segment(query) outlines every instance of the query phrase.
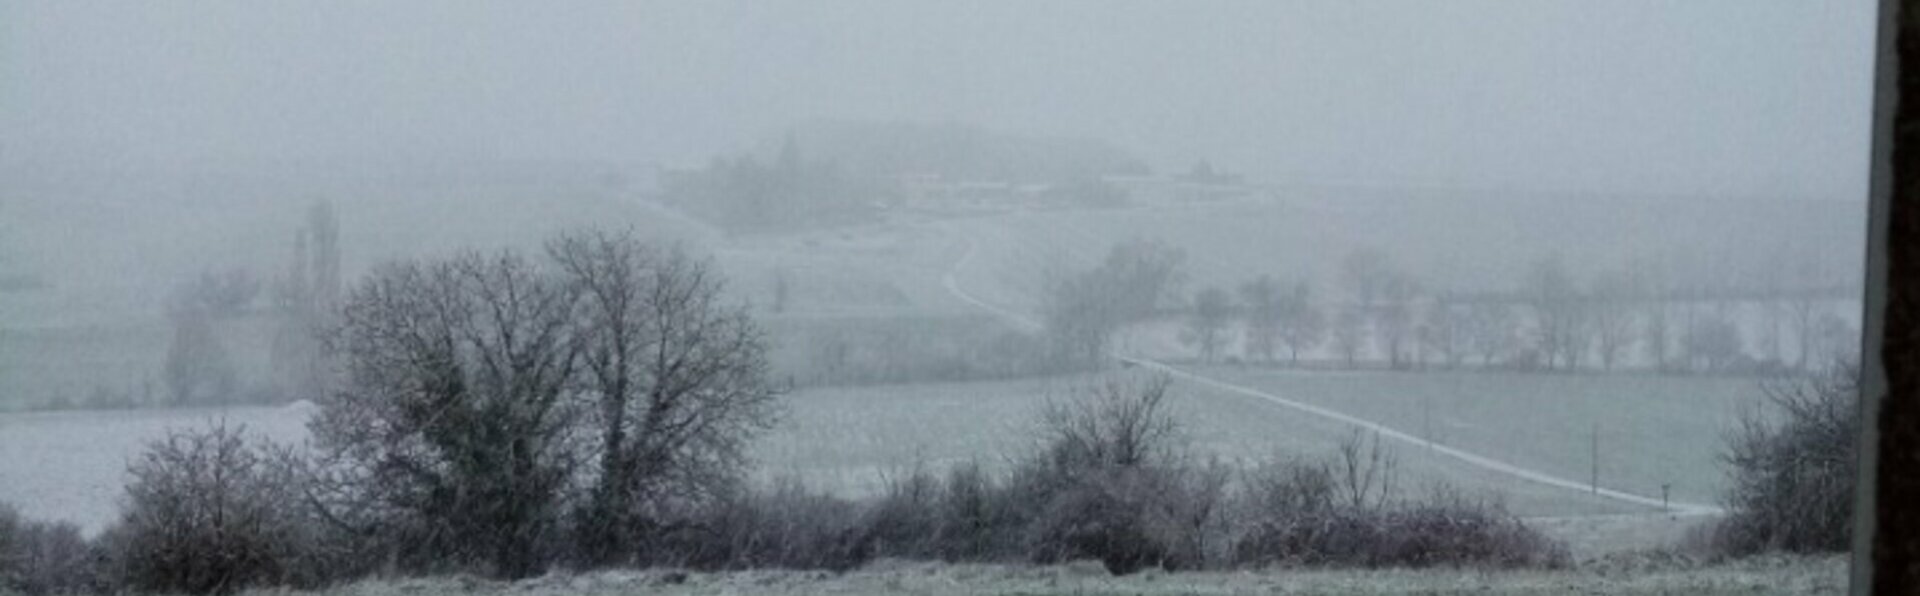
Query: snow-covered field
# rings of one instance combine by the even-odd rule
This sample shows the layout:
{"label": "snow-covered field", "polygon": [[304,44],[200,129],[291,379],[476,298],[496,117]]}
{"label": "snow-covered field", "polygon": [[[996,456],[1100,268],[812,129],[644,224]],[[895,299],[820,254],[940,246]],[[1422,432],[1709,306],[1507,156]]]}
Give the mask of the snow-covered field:
{"label": "snow-covered field", "polygon": [[0,501],[17,506],[26,517],[73,522],[91,534],[115,520],[129,462],[138,457],[148,442],[164,438],[170,430],[192,430],[220,422],[281,441],[302,442],[310,408],[297,405],[273,408],[257,407],[89,412],[0,413]]}
{"label": "snow-covered field", "polygon": [[[1067,397],[1086,377],[1058,377],[1027,380],[806,389],[783,397],[786,419],[754,445],[755,474],[763,479],[794,476],[815,487],[849,495],[872,494],[887,480],[918,468],[941,473],[953,462],[972,461],[994,470],[1032,446],[1035,415],[1046,400]],[[112,519],[127,463],[143,445],[172,429],[200,427],[222,418],[278,440],[296,442],[304,437],[304,407],[0,414],[0,500],[16,504],[29,516],[68,520],[96,530]],[[1557,411],[1551,404],[1643,391],[1645,380],[1633,377],[1527,377],[1492,375],[1442,386],[1455,389],[1434,394],[1452,439],[1467,431],[1460,424],[1477,424],[1473,431],[1491,436],[1527,438],[1533,454],[1501,449],[1494,454],[1540,465],[1556,473],[1578,476],[1588,454],[1585,436],[1551,441],[1541,429],[1557,428],[1563,422],[1538,413]],[[1304,415],[1194,383],[1175,382],[1171,404],[1195,450],[1244,463],[1270,457],[1329,455],[1350,430],[1340,423]],[[1407,447],[1398,447],[1403,486],[1414,492],[1443,484],[1478,494],[1501,494],[1516,514],[1532,517],[1562,517],[1643,512],[1647,509],[1522,480]],[[1373,373],[1312,375],[1302,379],[1247,373],[1247,382],[1371,414],[1381,401],[1363,397],[1376,394],[1405,397],[1416,378],[1401,374]],[[1610,488],[1650,490],[1628,481],[1662,469],[1681,479],[1715,475],[1712,436],[1671,437],[1670,445],[1692,445],[1679,455],[1624,447],[1606,461],[1604,480]],[[1530,400],[1542,403],[1510,417],[1476,416],[1476,402]],[[1704,410],[1672,409],[1674,419],[1709,420],[1725,404],[1705,398],[1686,402]],[[1487,392],[1504,387],[1513,395],[1499,396]]]}

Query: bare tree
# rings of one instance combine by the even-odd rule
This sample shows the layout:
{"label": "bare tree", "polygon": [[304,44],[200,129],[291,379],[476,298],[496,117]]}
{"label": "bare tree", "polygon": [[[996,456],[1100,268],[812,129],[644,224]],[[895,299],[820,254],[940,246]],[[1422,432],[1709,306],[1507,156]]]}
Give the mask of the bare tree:
{"label": "bare tree", "polygon": [[1419,294],[1419,286],[1411,276],[1394,271],[1388,271],[1380,281],[1379,299],[1372,313],[1373,329],[1377,336],[1377,345],[1385,350],[1389,366],[1395,370],[1407,367],[1410,357],[1408,350],[1414,347],[1415,338],[1414,304]]}
{"label": "bare tree", "polygon": [[314,585],[327,570],[321,568],[318,529],[302,499],[301,480],[291,450],[246,437],[245,428],[220,422],[202,431],[176,431],[148,444],[140,457],[129,465],[124,510],[110,541],[125,581],[135,589],[159,593],[231,593],[250,586],[265,584]]}
{"label": "bare tree", "polygon": [[1099,270],[1118,294],[1108,298],[1114,301],[1117,315],[1124,321],[1136,321],[1151,316],[1170,300],[1175,300],[1186,277],[1184,267],[1186,252],[1158,240],[1134,239],[1116,245],[1111,248]]}
{"label": "bare tree", "polygon": [[1422,341],[1439,354],[1447,367],[1451,368],[1459,366],[1471,348],[1472,335],[1471,330],[1470,310],[1450,296],[1444,295],[1435,299],[1425,311],[1425,320],[1421,327]]}
{"label": "bare tree", "polygon": [[1112,337],[1123,325],[1151,317],[1176,296],[1185,276],[1182,267],[1186,253],[1159,241],[1137,239],[1115,245],[1098,268],[1080,272],[1054,272],[1048,276],[1043,314],[1046,329],[1055,346],[1057,365],[1076,367],[1095,367],[1105,357]]}
{"label": "bare tree", "polygon": [[1349,252],[1342,262],[1342,279],[1346,287],[1349,299],[1356,303],[1362,312],[1369,312],[1374,309],[1393,273],[1392,268],[1385,254],[1374,248],[1364,247]]}
{"label": "bare tree", "polygon": [[775,272],[771,311],[776,314],[785,312],[787,310],[791,294],[791,287],[787,271],[783,269]]}
{"label": "bare tree", "polygon": [[1322,341],[1327,327],[1324,315],[1313,304],[1311,296],[1311,288],[1305,281],[1294,283],[1290,292],[1285,298],[1278,333],[1281,340],[1288,347],[1290,364],[1298,365],[1300,351],[1311,349]]}
{"label": "bare tree", "polygon": [[247,270],[236,268],[219,273],[208,271],[183,286],[175,297],[175,308],[200,310],[216,318],[232,318],[244,315],[252,306],[260,290],[260,283]]}
{"label": "bare tree", "polygon": [[1858,361],[1860,346],[1860,331],[1842,316],[1831,312],[1825,312],[1818,316],[1813,326],[1813,340],[1810,344],[1814,353],[1823,355],[1821,366],[1828,366],[1834,361]]}
{"label": "bare tree", "polygon": [[1635,311],[1634,302],[1641,299],[1641,295],[1630,276],[1625,273],[1611,272],[1596,277],[1590,295],[1588,312],[1596,342],[1596,350],[1604,369],[1612,370],[1619,359],[1629,352],[1635,339]]}
{"label": "bare tree", "polygon": [[1795,368],[1803,372],[1808,372],[1823,364],[1814,360],[1812,356],[1825,352],[1819,347],[1820,331],[1820,323],[1826,315],[1820,307],[1819,299],[1810,292],[1802,292],[1794,296],[1786,302],[1785,307],[1787,320],[1796,341],[1796,353]]}
{"label": "bare tree", "polygon": [[1654,297],[1647,301],[1643,310],[1642,345],[1650,363],[1658,371],[1668,371],[1671,367],[1670,345],[1672,341],[1672,327],[1665,297]]}
{"label": "bare tree", "polygon": [[1858,367],[1843,359],[1828,363],[1818,374],[1774,381],[1762,386],[1772,411],[1748,413],[1727,437],[1722,461],[1731,467],[1731,484],[1727,496],[1730,514],[1717,529],[1721,546],[1740,554],[1776,550],[1803,552],[1844,552],[1850,545],[1857,438],[1860,432]]}
{"label": "bare tree", "polygon": [[1198,293],[1183,338],[1186,342],[1197,347],[1204,362],[1210,363],[1214,361],[1219,351],[1226,343],[1226,336],[1233,309],[1231,296],[1221,288],[1210,287]]}
{"label": "bare tree", "polygon": [[1546,358],[1546,365],[1549,370],[1560,368],[1574,368],[1587,340],[1585,332],[1586,321],[1581,297],[1562,260],[1555,255],[1535,262],[1529,271],[1521,293],[1532,311],[1540,351]]}
{"label": "bare tree", "polygon": [[1166,375],[1156,375],[1142,380],[1109,379],[1083,388],[1073,399],[1048,403],[1042,413],[1042,440],[1055,464],[1069,468],[1136,467],[1167,460],[1178,446],[1179,424],[1168,411],[1166,401],[1171,381]]}
{"label": "bare tree", "polygon": [[1350,369],[1355,366],[1360,352],[1365,346],[1366,318],[1354,308],[1341,309],[1336,317],[1331,332],[1331,340],[1335,349],[1343,356],[1346,367]]}
{"label": "bare tree", "polygon": [[1053,344],[1055,365],[1063,367],[1096,367],[1105,356],[1114,334],[1123,322],[1120,305],[1116,297],[1119,292],[1114,282],[1099,270],[1057,276],[1049,285],[1043,310],[1044,323],[1049,339]]}
{"label": "bare tree", "polygon": [[276,327],[269,354],[274,389],[282,399],[318,401],[326,393],[328,364],[323,335],[333,326],[339,305],[341,278],[337,220],[329,202],[318,201],[309,210],[307,224],[294,233],[292,258],[287,271],[274,283],[273,302]]}
{"label": "bare tree", "polygon": [[1467,326],[1471,348],[1481,359],[1482,366],[1491,366],[1496,358],[1511,350],[1516,339],[1515,316],[1512,307],[1506,303],[1490,301],[1476,301],[1467,306]]}
{"label": "bare tree", "polygon": [[238,388],[238,377],[230,356],[218,333],[216,322],[234,305],[223,297],[227,294],[217,287],[220,283],[217,276],[207,275],[182,287],[174,296],[168,314],[173,326],[173,336],[166,353],[162,371],[171,404],[222,403],[232,400]]}
{"label": "bare tree", "polygon": [[1728,370],[1745,352],[1738,326],[1724,316],[1713,314],[1696,318],[1685,334],[1682,347],[1689,361],[1714,372]]}
{"label": "bare tree", "polygon": [[1338,461],[1336,492],[1345,498],[1347,506],[1362,510],[1383,510],[1397,497],[1398,459],[1391,451],[1383,446],[1378,433],[1363,434],[1358,428],[1338,444]]}
{"label": "bare tree", "polygon": [[542,570],[546,555],[537,546],[551,535],[578,449],[570,437],[577,411],[568,391],[581,360],[571,324],[577,319],[575,290],[508,251],[493,257],[470,253],[439,262],[403,262],[382,267],[355,288],[346,303],[338,342],[345,372],[345,386],[328,396],[310,426],[331,484],[344,487],[331,515],[346,522],[374,526],[401,542],[394,547],[405,553],[431,553],[432,560],[481,565],[499,577],[523,577]]}
{"label": "bare tree", "polygon": [[575,339],[582,360],[588,397],[595,402],[598,470],[578,520],[581,546],[592,561],[604,563],[635,554],[630,539],[658,518],[667,501],[698,502],[709,498],[717,485],[733,479],[743,462],[742,446],[754,433],[771,425],[776,391],[770,386],[764,336],[743,307],[723,304],[723,282],[707,262],[691,258],[680,250],[653,248],[630,234],[584,233],[564,235],[549,244],[549,252],[581,299]]}
{"label": "bare tree", "polygon": [[[1389,366],[1398,370],[1406,364],[1407,352],[1416,338],[1413,304],[1419,293],[1419,285],[1413,277],[1399,270],[1384,253],[1372,248],[1361,248],[1350,252],[1342,262],[1342,274],[1349,298],[1368,328],[1374,335],[1375,345],[1383,352]],[[1336,336],[1344,324],[1336,321]]]}
{"label": "bare tree", "polygon": [[1241,301],[1244,309],[1245,351],[1250,355],[1259,357],[1265,362],[1270,363],[1274,361],[1288,314],[1289,303],[1288,296],[1283,295],[1279,285],[1272,277],[1263,275],[1240,286]]}

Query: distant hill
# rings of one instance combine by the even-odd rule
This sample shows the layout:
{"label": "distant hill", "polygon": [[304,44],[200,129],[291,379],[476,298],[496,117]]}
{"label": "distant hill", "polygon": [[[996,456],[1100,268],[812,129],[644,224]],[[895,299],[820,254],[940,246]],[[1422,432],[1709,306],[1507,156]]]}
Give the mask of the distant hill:
{"label": "distant hill", "polygon": [[1150,172],[1143,160],[1112,144],[1094,139],[1003,134],[968,124],[852,121],[814,121],[795,126],[784,134],[765,140],[757,151],[771,159],[792,144],[809,160],[832,163],[854,176],[891,180],[907,176],[920,177],[935,176],[952,181],[988,181],[1025,184],[1034,183],[1052,184],[1076,182],[1108,175],[1142,175]]}

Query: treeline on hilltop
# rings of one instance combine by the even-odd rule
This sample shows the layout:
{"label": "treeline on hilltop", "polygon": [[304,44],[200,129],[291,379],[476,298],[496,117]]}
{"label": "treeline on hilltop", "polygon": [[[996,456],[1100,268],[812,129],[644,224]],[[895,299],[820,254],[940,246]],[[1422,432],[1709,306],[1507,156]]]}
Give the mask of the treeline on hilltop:
{"label": "treeline on hilltop", "polygon": [[703,167],[666,172],[661,181],[661,201],[734,232],[787,230],[870,221],[886,208],[921,195],[939,195],[955,200],[970,193],[1004,193],[1013,188],[1032,189],[1032,199],[1107,205],[1125,201],[1120,190],[1104,182],[1106,176],[1147,174],[1143,162],[1108,144],[1090,140],[1001,135],[971,126],[897,123],[816,122],[794,128],[778,141],[758,150],[717,157]]}

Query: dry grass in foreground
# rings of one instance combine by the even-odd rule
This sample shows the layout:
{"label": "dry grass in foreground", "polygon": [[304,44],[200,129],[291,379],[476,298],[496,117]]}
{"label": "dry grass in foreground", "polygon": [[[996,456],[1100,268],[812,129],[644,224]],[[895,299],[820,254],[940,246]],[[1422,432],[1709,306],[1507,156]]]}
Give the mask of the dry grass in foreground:
{"label": "dry grass in foreground", "polygon": [[494,582],[462,576],[425,579],[367,580],[321,592],[319,596],[380,596],[458,594],[558,595],[563,594],[918,594],[922,595],[969,594],[1041,595],[1046,594],[1319,594],[1348,595],[1455,594],[1497,595],[1570,594],[1836,594],[1846,591],[1847,560],[1842,556],[1818,557],[1760,557],[1706,566],[1648,557],[1621,557],[1588,563],[1566,571],[1396,570],[1273,570],[1254,572],[1167,573],[1150,571],[1123,577],[1110,576],[1098,563],[1039,566],[959,565],[884,560],[848,573],[767,570],[709,573],[666,570],[601,572],[575,575],[557,574],[515,582]]}

